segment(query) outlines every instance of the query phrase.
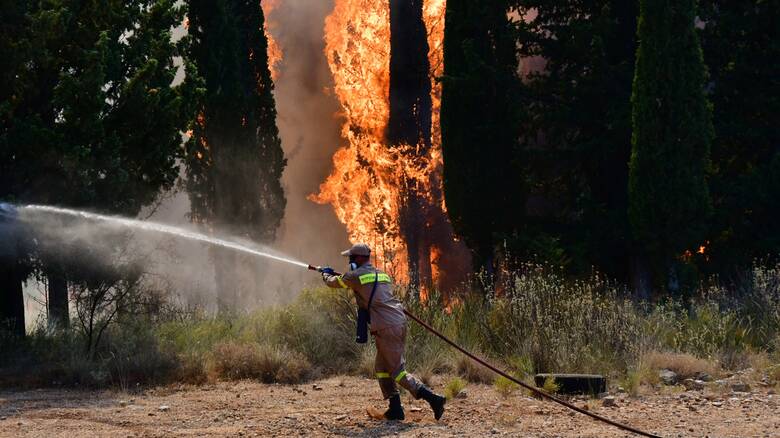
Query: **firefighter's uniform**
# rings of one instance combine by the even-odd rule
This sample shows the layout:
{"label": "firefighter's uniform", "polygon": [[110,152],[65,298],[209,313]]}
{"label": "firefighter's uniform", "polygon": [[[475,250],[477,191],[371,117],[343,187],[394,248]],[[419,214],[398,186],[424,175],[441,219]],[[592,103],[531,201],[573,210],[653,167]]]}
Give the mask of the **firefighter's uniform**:
{"label": "firefighter's uniform", "polygon": [[402,305],[392,292],[392,279],[388,274],[367,263],[340,276],[324,274],[323,278],[327,285],[334,288],[348,288],[354,291],[358,305],[363,309],[367,308],[375,280],[377,284],[373,299],[369,308],[370,316],[370,332],[374,336],[377,352],[375,363],[376,375],[385,400],[398,394],[397,383],[417,398],[418,392],[423,385],[418,379],[405,370],[404,354],[406,333],[406,319]]}

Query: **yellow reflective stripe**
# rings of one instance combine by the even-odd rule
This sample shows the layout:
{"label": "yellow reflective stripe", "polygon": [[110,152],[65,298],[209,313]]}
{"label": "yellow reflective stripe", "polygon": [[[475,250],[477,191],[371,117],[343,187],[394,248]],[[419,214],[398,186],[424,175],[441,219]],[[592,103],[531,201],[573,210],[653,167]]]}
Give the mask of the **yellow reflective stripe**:
{"label": "yellow reflective stripe", "polygon": [[395,381],[398,382],[400,382],[402,378],[406,376],[407,375],[407,371],[403,370],[395,377]]}
{"label": "yellow reflective stripe", "polygon": [[380,379],[383,378],[390,378],[390,374],[386,372],[377,372],[376,374],[376,378]]}
{"label": "yellow reflective stripe", "polygon": [[390,276],[385,273],[379,273],[378,276],[374,273],[370,273],[368,274],[364,274],[358,277],[361,284],[374,283],[375,279],[379,282],[390,283],[392,282]]}
{"label": "yellow reflective stripe", "polygon": [[337,280],[339,284],[342,288],[348,288],[348,287],[344,282],[341,276],[339,276],[338,275]]}

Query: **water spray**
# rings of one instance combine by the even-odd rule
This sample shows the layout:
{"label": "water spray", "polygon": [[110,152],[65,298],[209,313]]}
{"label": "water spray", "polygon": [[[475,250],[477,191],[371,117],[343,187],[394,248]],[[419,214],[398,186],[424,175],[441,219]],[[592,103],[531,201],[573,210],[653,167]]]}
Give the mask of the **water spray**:
{"label": "water spray", "polygon": [[[44,212],[80,218],[95,221],[103,222],[146,231],[160,233],[206,243],[217,246],[301,267],[309,267],[306,263],[266,252],[249,246],[232,241],[218,238],[173,226],[149,221],[144,221],[115,216],[111,216],[87,212],[73,209],[39,205],[27,205],[16,208],[8,204],[0,204],[0,215],[12,215],[20,212],[23,220],[25,212]],[[7,214],[5,209],[6,205],[9,209]]]}

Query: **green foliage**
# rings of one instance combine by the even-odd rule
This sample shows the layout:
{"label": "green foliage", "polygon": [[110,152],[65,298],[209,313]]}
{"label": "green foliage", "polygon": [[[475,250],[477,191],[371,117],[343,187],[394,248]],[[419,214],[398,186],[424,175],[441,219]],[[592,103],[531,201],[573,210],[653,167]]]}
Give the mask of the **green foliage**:
{"label": "green foliage", "polygon": [[524,203],[522,199],[523,182],[513,163],[518,123],[515,101],[517,61],[515,54],[515,41],[507,15],[508,2],[499,0],[476,2],[465,0],[447,1],[445,20],[444,49],[444,74],[442,81],[441,129],[444,160],[443,181],[448,213],[456,232],[463,237],[473,252],[475,265],[491,270],[493,251],[501,234],[506,233],[522,222]]}
{"label": "green foliage", "polygon": [[456,398],[465,388],[467,384],[464,380],[459,377],[453,377],[445,386],[444,394],[448,400]]}
{"label": "green foliage", "polygon": [[635,64],[637,2],[618,0],[602,0],[583,2],[564,0],[515,0],[514,4],[523,20],[516,23],[518,49],[523,73],[522,99],[516,99],[514,104],[524,107],[525,115],[521,120],[519,160],[527,176],[528,201],[525,207],[527,226],[507,237],[508,249],[515,258],[564,265],[569,272],[586,273],[594,266],[613,277],[627,278],[626,255],[630,252],[627,191],[631,130],[630,106],[631,84]]}
{"label": "green foliage", "polygon": [[648,258],[652,269],[665,273],[671,266],[671,258],[701,243],[711,209],[709,193],[705,177],[709,165],[710,145],[713,135],[711,107],[704,94],[705,70],[698,36],[695,29],[695,0],[667,0],[663,1],[640,1],[640,16],[637,33],[640,41],[637,56],[632,97],[632,151],[629,169],[629,215],[634,237],[640,246],[639,251]]}
{"label": "green foliage", "polygon": [[189,54],[205,81],[205,95],[200,102],[198,119],[186,149],[187,185],[192,207],[192,217],[196,222],[216,224],[238,235],[262,242],[272,241],[284,212],[286,201],[280,180],[282,172],[286,164],[276,123],[276,112],[272,82],[268,65],[267,40],[264,30],[264,16],[259,2],[242,2],[231,0],[210,1],[190,0],[189,5],[189,29],[193,42]]}
{"label": "green foliage", "polygon": [[503,376],[499,376],[495,378],[493,384],[494,388],[503,398],[507,398],[513,394],[520,386],[509,379]]}
{"label": "green foliage", "polygon": [[714,106],[715,137],[712,146],[713,171],[710,180],[710,189],[713,199],[714,213],[707,252],[708,258],[705,268],[711,272],[734,272],[749,266],[755,258],[776,257],[780,250],[780,205],[777,201],[780,197],[780,132],[777,128],[777,115],[780,111],[780,80],[777,74],[776,61],[780,55],[780,41],[777,36],[777,24],[780,19],[780,9],[775,2],[750,0],[713,0],[700,3],[700,15],[703,25],[700,32],[704,57],[709,73],[708,95]]}
{"label": "green foliage", "polygon": [[87,3],[64,0],[41,2],[15,2],[13,7],[2,7],[2,21],[13,25],[4,27],[0,51],[8,55],[3,62],[3,82],[0,95],[0,199],[79,206],[133,215],[156,198],[162,190],[171,188],[178,174],[176,160],[180,155],[181,134],[191,117],[196,75],[187,63],[187,80],[171,87],[178,69],[173,59],[188,45],[188,38],[171,41],[171,29],[182,22],[184,11],[171,0],[137,0],[125,2]]}

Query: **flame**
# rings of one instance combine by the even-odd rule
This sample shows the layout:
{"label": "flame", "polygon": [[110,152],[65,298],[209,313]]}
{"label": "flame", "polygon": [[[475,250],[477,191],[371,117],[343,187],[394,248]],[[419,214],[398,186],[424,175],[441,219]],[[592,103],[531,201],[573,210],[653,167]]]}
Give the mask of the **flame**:
{"label": "flame", "polygon": [[[343,121],[342,134],[347,144],[333,156],[333,171],[321,185],[319,193],[308,198],[322,204],[331,204],[339,220],[346,225],[350,240],[365,242],[375,248],[376,264],[402,281],[408,279],[405,244],[399,229],[399,213],[406,187],[414,187],[426,198],[427,207],[446,211],[441,193],[441,174],[442,160],[439,124],[440,86],[434,82],[432,88],[433,113],[431,146],[423,155],[418,145],[388,146],[383,136],[389,117],[389,86],[390,32],[388,3],[371,0],[336,0],[333,11],[325,20],[325,52],[334,83],[332,91],[341,104]],[[442,48],[445,0],[428,0],[424,3],[423,17],[428,30],[429,56],[432,77],[441,75],[443,68]],[[432,253],[430,259],[436,264],[440,255]],[[438,276],[438,270],[432,265],[431,272]]]}
{"label": "flame", "polygon": [[268,64],[271,75],[273,81],[276,81],[279,75],[280,64],[283,57],[283,53],[281,47],[272,36],[273,31],[277,25],[273,11],[278,7],[281,0],[259,0],[264,16],[264,31],[266,35],[268,45],[267,48]]}

